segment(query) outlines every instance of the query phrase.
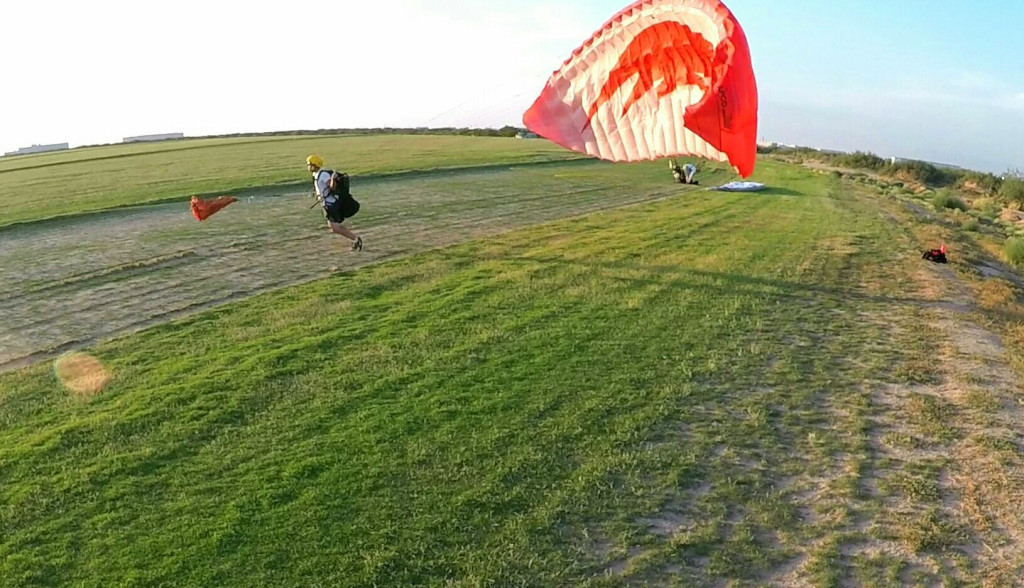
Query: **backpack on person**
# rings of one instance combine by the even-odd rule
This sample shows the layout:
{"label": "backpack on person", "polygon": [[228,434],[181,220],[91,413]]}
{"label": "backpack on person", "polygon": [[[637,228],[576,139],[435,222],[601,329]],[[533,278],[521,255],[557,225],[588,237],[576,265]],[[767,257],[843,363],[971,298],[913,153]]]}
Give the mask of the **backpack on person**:
{"label": "backpack on person", "polygon": [[350,179],[348,174],[331,170],[325,170],[331,173],[327,183],[329,191],[336,196],[344,198],[347,197],[351,197],[350,190]]}
{"label": "backpack on person", "polygon": [[360,210],[360,203],[350,194],[350,179],[347,173],[327,169],[322,170],[330,175],[327,184],[328,192],[336,198],[336,204],[342,215],[347,218],[354,216]]}

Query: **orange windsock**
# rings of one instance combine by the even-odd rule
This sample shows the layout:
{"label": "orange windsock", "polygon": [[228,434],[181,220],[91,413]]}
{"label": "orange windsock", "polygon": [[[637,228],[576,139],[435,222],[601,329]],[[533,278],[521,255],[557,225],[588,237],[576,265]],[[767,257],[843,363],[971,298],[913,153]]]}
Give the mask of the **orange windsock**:
{"label": "orange windsock", "polygon": [[238,200],[232,196],[222,196],[210,199],[202,200],[195,196],[191,197],[191,209],[193,214],[197,220],[202,221],[211,216],[223,208]]}

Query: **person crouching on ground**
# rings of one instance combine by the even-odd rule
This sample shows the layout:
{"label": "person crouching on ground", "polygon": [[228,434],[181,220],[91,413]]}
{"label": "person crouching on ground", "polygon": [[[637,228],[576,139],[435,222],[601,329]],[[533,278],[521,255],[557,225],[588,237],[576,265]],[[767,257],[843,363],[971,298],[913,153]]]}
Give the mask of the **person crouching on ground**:
{"label": "person crouching on ground", "polygon": [[352,250],[362,250],[363,244],[362,238],[344,225],[343,222],[357,213],[359,209],[359,203],[350,195],[346,181],[344,187],[331,190],[330,183],[334,172],[323,168],[323,159],[317,155],[311,155],[306,159],[307,167],[313,177],[316,198],[323,204],[323,210],[329,226],[334,233],[341,235],[352,241]]}
{"label": "person crouching on ground", "polygon": [[699,182],[694,179],[697,169],[695,165],[691,163],[688,163],[682,167],[679,166],[674,159],[669,161],[669,167],[676,182],[684,184],[699,185]]}

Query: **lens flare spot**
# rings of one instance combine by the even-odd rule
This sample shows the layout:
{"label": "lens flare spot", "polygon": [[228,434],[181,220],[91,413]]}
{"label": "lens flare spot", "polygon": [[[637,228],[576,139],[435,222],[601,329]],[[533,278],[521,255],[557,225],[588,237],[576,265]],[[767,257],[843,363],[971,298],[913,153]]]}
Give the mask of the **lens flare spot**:
{"label": "lens flare spot", "polygon": [[89,354],[81,352],[74,352],[63,355],[56,360],[54,366],[56,376],[67,389],[78,396],[91,396],[100,392],[108,385],[112,378],[110,371],[96,358]]}

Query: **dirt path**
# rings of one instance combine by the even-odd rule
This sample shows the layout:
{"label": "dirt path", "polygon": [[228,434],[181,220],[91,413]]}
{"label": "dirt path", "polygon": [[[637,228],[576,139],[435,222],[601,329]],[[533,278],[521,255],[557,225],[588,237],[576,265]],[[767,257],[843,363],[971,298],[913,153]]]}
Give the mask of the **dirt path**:
{"label": "dirt path", "polygon": [[[945,438],[922,449],[937,452],[950,460],[942,472],[939,488],[944,517],[962,531],[961,547],[972,563],[971,578],[987,585],[1020,585],[1024,571],[1024,517],[1019,509],[1024,497],[1024,445],[1021,426],[1024,421],[1019,378],[1009,363],[1008,351],[999,333],[986,326],[983,313],[984,302],[977,299],[969,286],[951,268],[944,266],[925,266],[918,277],[923,293],[940,303],[925,309],[922,314],[927,323],[945,342],[938,351],[942,367],[935,382],[913,388],[897,398],[902,413],[913,418],[915,412],[939,406],[950,432]],[[895,422],[891,426],[906,429],[908,425]]]}
{"label": "dirt path", "polygon": [[[905,348],[912,360],[888,381],[865,380],[863,387],[868,393],[864,434],[866,460],[851,469],[858,485],[855,499],[844,502],[853,514],[845,519],[841,539],[830,538],[842,572],[835,577],[839,586],[859,586],[870,573],[897,572],[887,580],[899,585],[941,585],[940,579],[984,586],[1024,586],[1024,518],[1020,506],[1024,499],[1024,405],[1020,377],[1011,364],[1011,352],[997,326],[1007,319],[993,314],[981,292],[995,279],[1021,286],[1020,277],[989,262],[971,261],[984,280],[974,284],[951,266],[921,262],[908,284],[908,300],[882,314],[863,313],[863,321],[884,327],[893,341],[922,343],[926,350]],[[850,472],[837,471],[811,488],[804,497],[804,520],[810,521],[812,508],[830,500],[828,486]],[[804,561],[794,569],[783,568],[772,585],[814,585]],[[907,208],[919,221],[934,222],[929,212]]]}
{"label": "dirt path", "polygon": [[22,366],[77,347],[241,297],[387,259],[550,220],[666,197],[682,189],[661,181],[625,185],[598,162],[577,162],[560,165],[465,171],[356,182],[352,190],[364,207],[351,225],[366,237],[366,249],[357,255],[349,251],[347,241],[328,232],[319,208],[308,209],[312,202],[305,193],[240,197],[240,201],[201,224],[192,218],[186,202],[149,206],[0,230],[0,317],[0,371]]}

